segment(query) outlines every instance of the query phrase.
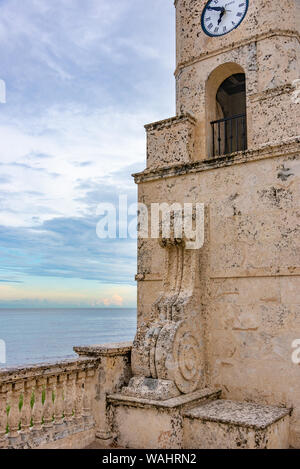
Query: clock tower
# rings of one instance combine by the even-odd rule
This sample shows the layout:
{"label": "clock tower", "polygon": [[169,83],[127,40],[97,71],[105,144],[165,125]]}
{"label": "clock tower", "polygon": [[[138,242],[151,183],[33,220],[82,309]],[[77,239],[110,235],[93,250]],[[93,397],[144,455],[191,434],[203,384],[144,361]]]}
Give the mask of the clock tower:
{"label": "clock tower", "polygon": [[[238,151],[243,143],[251,150],[263,145],[282,141],[299,134],[300,119],[299,106],[292,106],[294,83],[300,76],[300,53],[299,49],[300,7],[300,0],[211,0],[206,4],[202,1],[189,0],[185,1],[176,0],[177,33],[177,65],[175,74],[177,85],[177,114],[189,112],[197,121],[196,129],[198,137],[195,159],[205,159],[218,152],[218,129],[215,127],[215,152],[212,147],[213,127],[210,123],[224,116],[246,114],[246,123],[237,118],[232,124],[246,127],[246,142],[238,142]],[[244,94],[245,106],[241,102],[237,113],[235,95],[241,88],[242,75],[244,79]],[[217,94],[219,89],[223,95],[223,99],[232,100],[232,109],[224,112],[224,106]],[[224,123],[220,122],[221,154],[224,146]],[[231,135],[229,121],[226,125],[229,142]],[[219,88],[225,81],[225,89]]]}
{"label": "clock tower", "polygon": [[[138,242],[138,327],[131,354],[131,380],[121,393],[110,398],[119,447],[169,448],[300,448],[300,371],[297,346],[300,342],[300,235],[299,231],[300,165],[300,0],[176,0],[176,116],[146,125],[147,141],[147,168],[142,172],[134,175],[142,211],[148,215],[147,225],[155,226],[153,207],[163,210],[169,206],[170,235],[163,235],[164,212],[161,217],[157,235],[143,233]],[[193,243],[186,233],[180,238],[176,230],[186,204],[203,207],[203,243]],[[192,209],[189,218],[197,225],[197,210]]]}

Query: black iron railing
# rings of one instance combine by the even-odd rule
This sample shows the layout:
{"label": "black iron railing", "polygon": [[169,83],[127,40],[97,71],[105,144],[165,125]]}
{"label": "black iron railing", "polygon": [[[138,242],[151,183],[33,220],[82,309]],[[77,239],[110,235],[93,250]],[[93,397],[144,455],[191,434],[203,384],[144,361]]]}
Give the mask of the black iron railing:
{"label": "black iron railing", "polygon": [[211,122],[212,129],[213,149],[213,156],[218,156],[233,153],[238,151],[242,151],[247,149],[247,129],[246,114],[239,114],[231,117],[218,120]]}

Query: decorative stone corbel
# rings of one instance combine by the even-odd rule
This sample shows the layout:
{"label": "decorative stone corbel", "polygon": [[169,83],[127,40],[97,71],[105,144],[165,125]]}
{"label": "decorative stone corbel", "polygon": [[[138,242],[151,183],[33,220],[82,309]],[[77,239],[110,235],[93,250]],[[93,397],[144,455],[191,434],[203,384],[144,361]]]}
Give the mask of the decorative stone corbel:
{"label": "decorative stone corbel", "polygon": [[[132,351],[132,370],[134,376],[131,380],[129,386],[123,390],[123,394],[140,396],[148,398],[165,399],[178,396],[182,393],[187,394],[192,392],[200,387],[204,387],[204,370],[203,329],[201,313],[199,302],[199,284],[200,278],[199,267],[201,242],[197,244],[198,230],[191,235],[178,237],[178,224],[183,218],[183,213],[175,210],[169,215],[170,225],[170,232],[168,236],[163,235],[163,219],[161,224],[159,243],[165,250],[165,263],[163,283],[163,289],[158,298],[154,303],[152,319],[138,328]],[[190,214],[195,222],[196,216],[195,211]]]}

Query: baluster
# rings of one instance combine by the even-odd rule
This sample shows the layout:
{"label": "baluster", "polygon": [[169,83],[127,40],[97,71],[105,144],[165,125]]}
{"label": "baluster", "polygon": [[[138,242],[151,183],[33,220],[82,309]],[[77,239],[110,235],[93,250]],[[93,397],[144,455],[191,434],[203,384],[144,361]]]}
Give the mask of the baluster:
{"label": "baluster", "polygon": [[75,410],[75,418],[78,422],[82,420],[83,416],[83,406],[84,386],[85,372],[78,372],[77,374],[76,387]]}
{"label": "baluster", "polygon": [[6,445],[7,441],[5,437],[6,433],[7,423],[7,385],[2,385],[0,389],[0,448],[4,448]]}
{"label": "baluster", "polygon": [[213,158],[215,155],[215,127],[214,123],[211,123],[212,129],[213,145]]}
{"label": "baluster", "polygon": [[220,122],[218,122],[218,156],[222,155],[221,154],[221,143],[220,128]]}
{"label": "baluster", "polygon": [[232,122],[233,124],[233,119],[230,119],[230,153],[234,152],[233,151],[233,127]]}
{"label": "baluster", "polygon": [[21,411],[21,434],[23,435],[28,434],[30,429],[32,416],[32,398],[35,386],[35,381],[34,379],[30,379],[25,382],[24,386],[23,401],[23,405]]}
{"label": "baluster", "polygon": [[45,378],[37,378],[36,383],[35,392],[34,390],[35,396],[33,410],[33,414],[32,414],[34,430],[38,431],[42,430],[42,425],[44,408],[42,400],[43,394],[43,390],[46,382]]}
{"label": "baluster", "polygon": [[56,388],[55,397],[55,401],[54,406],[55,410],[54,414],[55,418],[55,424],[60,426],[63,422],[64,404],[64,388],[65,376],[61,375],[57,377]]}
{"label": "baluster", "polygon": [[55,411],[54,401],[53,397],[55,396],[55,387],[57,379],[56,376],[53,376],[48,378],[45,391],[44,415],[44,427],[48,429],[53,427],[53,418]]}
{"label": "baluster", "polygon": [[9,433],[10,438],[17,438],[19,435],[18,431],[19,431],[20,420],[21,416],[20,409],[20,401],[21,395],[24,390],[24,383],[22,382],[12,383],[11,388],[10,410],[9,413],[9,425],[10,435]]}
{"label": "baluster", "polygon": [[7,418],[7,427],[8,431],[7,434],[9,435],[11,429],[10,428],[10,419],[12,403],[12,384],[10,383],[8,383],[6,389],[6,400]]}
{"label": "baluster", "polygon": [[73,415],[75,399],[75,383],[76,375],[74,374],[69,374],[66,383],[66,389],[65,410],[65,417],[67,422],[71,422],[72,421],[74,416]]}
{"label": "baluster", "polygon": [[242,117],[243,129],[243,150],[245,151],[247,147],[246,140],[246,116],[244,116]]}

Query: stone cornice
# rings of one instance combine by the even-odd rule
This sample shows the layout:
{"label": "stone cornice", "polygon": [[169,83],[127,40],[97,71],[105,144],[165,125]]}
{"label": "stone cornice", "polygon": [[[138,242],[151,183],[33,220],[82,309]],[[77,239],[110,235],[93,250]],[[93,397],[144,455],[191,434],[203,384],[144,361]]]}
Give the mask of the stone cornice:
{"label": "stone cornice", "polygon": [[190,66],[209,58],[213,57],[217,55],[226,53],[227,52],[250,44],[256,42],[271,38],[276,36],[293,37],[297,39],[300,43],[300,35],[297,31],[289,30],[271,30],[266,33],[262,33],[254,35],[246,39],[241,40],[208,52],[205,52],[196,57],[192,57],[191,59],[182,62],[178,64],[174,73],[175,77],[179,74],[181,70],[188,66]]}
{"label": "stone cornice", "polygon": [[[249,268],[239,267],[227,269],[223,269],[217,270],[212,268],[209,275],[210,279],[214,280],[223,279],[246,278],[258,278],[281,277],[300,277],[300,267],[295,266],[291,266],[285,267],[275,265],[275,266],[256,268]],[[163,280],[163,277],[161,273],[140,273],[135,276],[136,281],[143,282],[159,282]]]}
{"label": "stone cornice", "polygon": [[230,155],[187,163],[167,166],[154,169],[147,169],[140,173],[133,174],[136,184],[157,180],[163,178],[167,178],[194,173],[212,170],[233,165],[247,163],[260,160],[282,156],[291,156],[300,152],[300,136],[298,136],[280,143],[277,142],[263,145],[257,149],[234,153]]}
{"label": "stone cornice", "polygon": [[149,408],[162,408],[167,410],[171,410],[177,408],[193,407],[196,404],[204,400],[211,399],[216,399],[220,398],[221,394],[221,389],[216,389],[204,388],[189,394],[183,394],[177,397],[165,400],[154,400],[142,398],[134,397],[127,396],[123,394],[112,394],[107,397],[109,403],[115,406],[121,405],[130,407]]}
{"label": "stone cornice", "polygon": [[286,84],[281,86],[263,91],[258,93],[254,93],[254,94],[248,96],[249,101],[252,102],[260,101],[278,96],[284,94],[293,92],[296,88],[290,84]]}
{"label": "stone cornice", "polygon": [[120,356],[127,355],[131,351],[132,347],[132,342],[122,342],[120,343],[113,343],[100,345],[84,346],[78,347],[74,347],[74,351],[81,357],[93,357],[98,358],[96,357],[111,356]]}

